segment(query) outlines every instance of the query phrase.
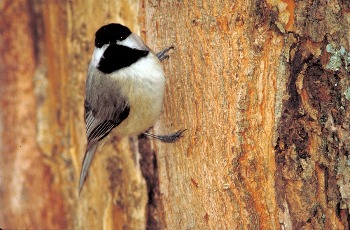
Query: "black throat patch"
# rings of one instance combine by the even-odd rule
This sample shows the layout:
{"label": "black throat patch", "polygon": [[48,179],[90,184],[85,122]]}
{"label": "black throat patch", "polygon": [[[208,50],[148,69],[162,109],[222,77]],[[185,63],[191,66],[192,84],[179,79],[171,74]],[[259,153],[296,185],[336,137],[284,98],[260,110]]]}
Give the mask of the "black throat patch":
{"label": "black throat patch", "polygon": [[115,44],[111,44],[106,50],[103,55],[101,59],[97,68],[102,72],[106,74],[108,74],[120,69],[127,67],[138,61],[140,59],[147,56],[149,52],[149,51],[133,49],[125,46]]}

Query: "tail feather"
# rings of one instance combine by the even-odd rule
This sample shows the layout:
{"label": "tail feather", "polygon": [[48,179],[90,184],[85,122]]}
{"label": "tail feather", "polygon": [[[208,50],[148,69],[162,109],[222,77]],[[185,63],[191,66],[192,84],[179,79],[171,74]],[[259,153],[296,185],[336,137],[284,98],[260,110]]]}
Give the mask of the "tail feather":
{"label": "tail feather", "polygon": [[83,161],[80,175],[79,186],[78,191],[79,189],[79,195],[80,195],[82,188],[83,185],[86,179],[87,174],[93,158],[95,153],[98,146],[98,143],[96,143],[92,145],[88,145]]}

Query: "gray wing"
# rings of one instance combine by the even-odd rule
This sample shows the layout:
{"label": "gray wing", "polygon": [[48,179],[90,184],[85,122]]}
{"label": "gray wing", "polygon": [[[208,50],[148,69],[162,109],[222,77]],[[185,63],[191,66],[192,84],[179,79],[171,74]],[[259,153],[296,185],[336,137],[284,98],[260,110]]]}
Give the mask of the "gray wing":
{"label": "gray wing", "polygon": [[[84,102],[84,116],[86,125],[87,147],[82,164],[79,183],[79,194],[85,181],[85,180],[94,155],[98,147],[99,141],[108,135],[112,130],[128,117],[130,110],[127,100],[124,99],[118,90],[118,86],[107,78],[103,79],[97,74],[96,73],[92,79],[93,71],[89,71],[90,74],[87,80],[88,82],[86,92],[86,98]],[[101,84],[101,80],[103,80],[105,84]]]}
{"label": "gray wing", "polygon": [[95,143],[103,138],[115,127],[128,117],[130,109],[128,102],[120,92],[118,84],[121,84],[112,77],[102,74],[90,65],[88,73],[86,88],[86,97],[84,103],[84,111],[85,115],[86,131],[88,143]]}
{"label": "gray wing", "polygon": [[130,107],[128,105],[126,101],[124,101],[120,104],[109,108],[103,108],[107,112],[101,111],[96,111],[92,108],[90,103],[86,99],[84,104],[85,110],[85,114],[86,132],[88,144],[92,143],[96,143],[98,141],[102,139],[110,133],[112,129],[119,125],[120,123],[128,117],[130,111]]}
{"label": "gray wing", "polygon": [[85,109],[85,118],[87,138],[87,143],[88,141],[87,147],[82,164],[79,182],[79,195],[83,185],[86,179],[87,174],[93,158],[98,146],[98,142],[110,133],[112,129],[118,125],[124,120],[126,119],[129,113],[130,109],[126,102],[120,106],[125,107],[121,110],[117,108],[110,118],[111,119],[106,119],[98,112],[94,112],[89,102],[85,101],[84,105]]}

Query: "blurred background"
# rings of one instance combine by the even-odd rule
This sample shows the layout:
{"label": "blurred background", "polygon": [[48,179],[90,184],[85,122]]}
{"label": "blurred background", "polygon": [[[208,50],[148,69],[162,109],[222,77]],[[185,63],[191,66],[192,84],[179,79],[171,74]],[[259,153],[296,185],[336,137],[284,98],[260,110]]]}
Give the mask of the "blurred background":
{"label": "blurred background", "polygon": [[[100,26],[112,22],[117,22],[128,25],[136,33],[140,34],[141,4],[137,1],[91,1],[21,0],[15,1],[5,0],[0,2],[0,107],[0,213],[0,229],[77,229],[101,227],[101,220],[91,220],[88,224],[84,216],[79,220],[77,216],[86,214],[88,208],[78,205],[77,186],[81,163],[85,148],[85,125],[83,119],[83,105],[86,71],[94,46],[94,33]],[[145,183],[139,172],[138,174],[144,196],[143,207],[147,198]],[[131,152],[128,143],[124,151],[131,159]],[[92,197],[91,206],[99,209]],[[115,147],[109,146],[108,152],[114,151]],[[99,196],[97,191],[94,196]]]}

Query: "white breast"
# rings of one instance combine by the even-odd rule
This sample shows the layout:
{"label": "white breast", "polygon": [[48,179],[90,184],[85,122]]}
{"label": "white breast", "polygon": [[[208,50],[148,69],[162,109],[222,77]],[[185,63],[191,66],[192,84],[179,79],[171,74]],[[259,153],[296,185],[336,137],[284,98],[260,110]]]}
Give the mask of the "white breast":
{"label": "white breast", "polygon": [[121,83],[117,84],[121,86],[121,93],[128,98],[130,109],[129,116],[119,125],[113,130],[113,133],[119,135],[129,135],[142,133],[151,127],[155,122],[160,114],[162,108],[165,86],[165,79],[163,69],[159,60],[153,53],[149,53],[146,57],[142,58],[137,62],[128,67],[119,70],[117,74],[112,74],[110,75]]}

